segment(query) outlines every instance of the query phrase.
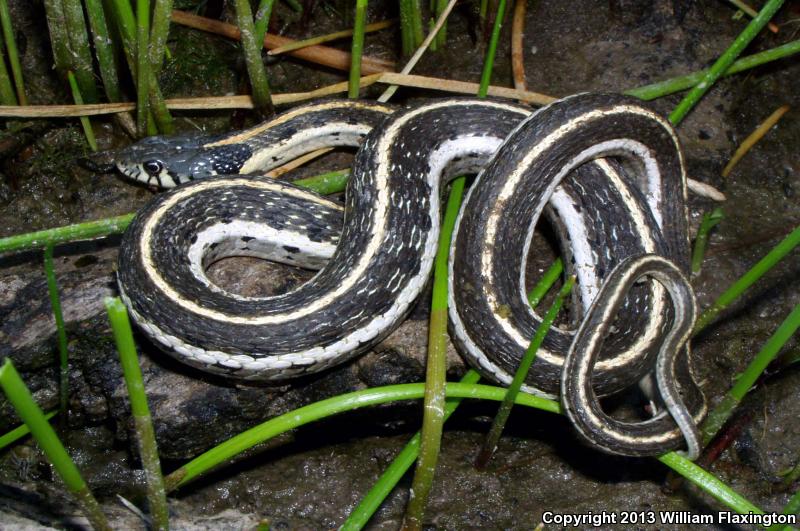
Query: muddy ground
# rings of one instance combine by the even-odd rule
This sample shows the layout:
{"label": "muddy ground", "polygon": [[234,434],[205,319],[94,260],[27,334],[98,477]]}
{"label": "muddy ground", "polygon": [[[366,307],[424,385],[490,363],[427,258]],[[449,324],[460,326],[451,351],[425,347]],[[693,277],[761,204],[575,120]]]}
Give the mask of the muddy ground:
{"label": "muddy ground", "polygon": [[[473,403],[461,408],[448,425],[425,523],[442,528],[533,528],[545,512],[658,511],[716,512],[725,508],[693,487],[665,488],[666,468],[656,460],[610,457],[580,445],[564,418],[529,410],[516,411],[488,470],[478,473],[471,465],[495,409],[491,404]],[[791,58],[719,81],[679,127],[691,178],[711,184],[726,194],[725,219],[712,234],[702,272],[692,280],[703,309],[800,222],[800,60]],[[419,408],[413,403],[344,415],[297,430],[172,495],[170,502],[174,528],[252,528],[263,519],[275,529],[334,528],[342,521],[419,425]],[[596,90],[621,91],[709,66],[745,26],[726,2],[544,1],[529,2],[525,26],[524,62],[529,89],[556,96]],[[164,356],[141,335],[137,339],[165,471],[170,471],[209,447],[265,419],[319,399],[370,386],[419,381],[423,378],[428,298],[423,298],[409,319],[396,333],[359,360],[324,374],[278,387],[238,387],[187,369]],[[71,361],[69,430],[63,435],[85,478],[118,528],[143,527],[141,520],[118,503],[117,494],[144,506],[142,476],[129,436],[130,420],[112,338],[102,308],[102,297],[115,294],[116,236],[100,241],[59,247],[55,264],[68,328]],[[0,237],[131,212],[151,199],[153,192],[115,177],[92,174],[75,162],[88,151],[77,120],[9,121],[0,136]],[[800,443],[800,372],[796,365],[771,370],[734,418],[741,432],[710,470],[765,511],[780,511],[798,485],[784,485],[783,475],[798,464]],[[714,405],[800,299],[800,254],[793,252],[694,341],[695,367],[709,401]],[[0,356],[11,356],[45,410],[57,406],[54,331],[39,252],[0,256]],[[27,442],[0,453],[0,510],[8,527],[72,527],[85,524],[34,444]],[[246,75],[237,46],[225,39],[173,26],[169,44],[172,55],[159,82],[166,96],[218,95],[243,91]],[[10,1],[32,104],[68,103],[64,86],[53,73],[41,2]],[[452,14],[446,49],[425,56],[415,73],[471,81],[479,80],[484,51],[481,28],[476,27],[476,2],[464,2]],[[271,289],[286,290],[309,276],[303,271],[279,271],[256,260],[231,260],[216,267],[217,282],[242,291],[263,289],[264,275],[271,274]],[[268,61],[268,73],[275,93],[310,90],[345,78],[342,73],[286,59]],[[277,29],[294,38],[325,33],[348,25],[337,12],[346,2],[319,2],[311,18],[302,22],[279,2]],[[784,103],[793,107],[726,179],[719,174],[736,147],[763,119]],[[223,131],[249,124],[250,115],[228,112],[175,113],[180,131]],[[778,15],[779,33],[763,32],[746,52],[751,53],[793,40],[800,34],[800,2],[788,1]],[[369,524],[374,529],[397,529],[405,506],[411,476],[407,476]],[[399,37],[395,29],[367,36],[366,54],[397,61]],[[130,143],[112,121],[99,118],[92,122],[103,150]],[[510,86],[509,21],[500,40],[493,83]],[[303,176],[346,167],[350,154],[340,152],[296,173]],[[692,196],[690,208],[692,227],[717,203]],[[370,3],[369,21],[396,16],[392,1]],[[17,423],[7,402],[0,401],[0,432]],[[657,99],[651,105],[666,115],[680,100],[680,94]],[[455,351],[450,351],[449,372],[453,380],[466,370]],[[395,101],[443,94],[403,89]],[[784,359],[798,358],[796,338],[785,347]],[[196,2],[175,2],[186,9]]]}

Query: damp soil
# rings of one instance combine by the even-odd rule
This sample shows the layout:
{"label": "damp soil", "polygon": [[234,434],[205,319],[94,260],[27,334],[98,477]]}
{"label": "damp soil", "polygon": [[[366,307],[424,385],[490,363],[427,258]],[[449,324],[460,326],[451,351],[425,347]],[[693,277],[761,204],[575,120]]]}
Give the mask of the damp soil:
{"label": "damp soil", "polygon": [[[692,486],[668,483],[667,469],[656,460],[611,457],[581,445],[563,417],[516,409],[492,463],[482,472],[471,465],[495,411],[492,404],[467,403],[448,424],[425,522],[430,528],[534,528],[545,513],[688,511],[713,514],[725,508]],[[728,198],[722,205],[694,196],[689,202],[693,231],[704,213],[720,205],[727,217],[712,233],[702,271],[692,279],[701,309],[707,306],[800,222],[800,61],[792,58],[719,81],[679,127],[690,177],[718,187]],[[272,529],[321,529],[338,527],[421,422],[418,404],[399,404],[346,414],[281,436],[169,497],[173,528],[248,528],[267,521]],[[571,1],[543,0],[529,3],[525,24],[524,57],[528,89],[559,97],[585,91],[619,91],[708,67],[746,25],[725,2]],[[144,488],[118,363],[102,305],[102,297],[117,294],[114,279],[117,237],[58,248],[56,268],[68,330],[70,357],[70,418],[63,435],[71,454],[117,528],[145,528],[141,519],[120,504],[117,494],[144,508]],[[274,387],[238,386],[186,369],[137,336],[164,469],[169,471],[217,443],[268,418],[323,398],[370,386],[419,381],[423,378],[428,294],[404,325],[364,357],[320,375]],[[93,174],[77,163],[88,152],[77,120],[7,121],[0,134],[0,237],[132,212],[150,200],[155,192],[111,176]],[[735,439],[709,470],[765,511],[780,511],[798,487],[783,480],[800,459],[800,369],[789,363],[771,368],[734,417]],[[795,250],[693,342],[696,374],[713,407],[800,299],[800,255]],[[0,256],[0,357],[12,357],[44,409],[57,406],[54,329],[39,252]],[[35,445],[29,441],[0,452],[0,514],[9,527],[73,528],[87,525]],[[166,97],[216,95],[246,91],[246,75],[239,47],[224,39],[173,25],[169,43],[171,52],[160,81]],[[33,104],[67,103],[69,98],[52,68],[41,2],[9,1]],[[415,73],[468,81],[479,80],[485,50],[475,2],[463,2],[452,15],[446,48],[423,58]],[[214,280],[247,295],[288,291],[308,277],[309,272],[278,270],[257,260],[227,259],[213,267]],[[293,38],[327,33],[353,23],[341,17],[347,2],[318,2],[311,16],[301,17],[277,1],[275,30]],[[346,79],[342,73],[286,58],[266,60],[273,92],[301,92]],[[179,132],[219,132],[245,126],[258,119],[244,112],[175,113]],[[780,104],[792,108],[726,179],[719,173],[739,143]],[[794,40],[800,32],[800,4],[788,1],[777,17],[780,33],[762,32],[747,54]],[[370,522],[372,529],[396,529],[400,524],[411,480],[408,474]],[[368,35],[365,54],[399,61],[397,28]],[[509,20],[500,41],[492,82],[510,86]],[[130,143],[112,120],[92,120],[102,150]],[[347,167],[351,154],[339,151],[288,176],[299,177]],[[554,247],[543,237],[528,268],[533,276],[545,270]],[[373,1],[369,9],[369,21],[396,16],[392,2]],[[457,379],[466,369],[452,346],[448,354],[448,378]],[[0,399],[0,432],[17,423],[8,403]],[[400,89],[396,102],[442,96],[438,93]],[[653,107],[666,115],[681,98],[680,94],[654,100]],[[782,360],[796,359],[800,348],[796,337],[785,346]],[[183,1],[176,7],[212,9],[224,3]],[[674,529],[684,526],[663,524],[632,527]]]}

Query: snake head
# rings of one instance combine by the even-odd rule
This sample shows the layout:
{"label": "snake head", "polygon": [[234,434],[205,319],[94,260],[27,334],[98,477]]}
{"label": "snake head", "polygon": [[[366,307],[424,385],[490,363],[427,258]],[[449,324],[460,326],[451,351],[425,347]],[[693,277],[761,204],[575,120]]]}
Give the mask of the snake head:
{"label": "snake head", "polygon": [[170,188],[194,178],[209,175],[192,170],[190,162],[208,141],[208,137],[172,137],[155,136],[145,138],[134,144],[113,153],[113,161],[115,168],[128,178],[137,181],[162,188]]}
{"label": "snake head", "polygon": [[252,155],[250,147],[245,144],[228,144],[218,143],[220,137],[197,136],[169,137],[155,136],[146,138],[114,154],[114,163],[117,170],[130,179],[161,188],[170,188],[194,179],[216,175],[236,174],[242,166]]}

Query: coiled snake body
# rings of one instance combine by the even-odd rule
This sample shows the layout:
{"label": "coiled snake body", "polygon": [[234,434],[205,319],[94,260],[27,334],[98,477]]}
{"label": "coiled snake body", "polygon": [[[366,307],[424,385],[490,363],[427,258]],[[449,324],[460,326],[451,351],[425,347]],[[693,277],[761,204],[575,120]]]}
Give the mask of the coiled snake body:
{"label": "coiled snake body", "polygon": [[[156,342],[191,366],[241,379],[276,380],[322,370],[368,349],[400,323],[426,284],[436,250],[440,220],[440,191],[450,176],[482,170],[470,190],[453,236],[450,265],[450,329],[461,351],[480,372],[495,381],[508,382],[541,319],[527,304],[525,266],[534,228],[547,204],[569,271],[578,278],[572,321],[585,323],[578,334],[581,352],[570,351],[576,332],[552,328],[525,383],[525,391],[550,396],[559,393],[564,363],[580,376],[562,394],[566,410],[584,436],[609,452],[637,455],[663,452],[691,442],[694,422],[706,412],[703,399],[693,380],[684,343],[694,315],[693,297],[684,276],[688,263],[686,180],[677,137],[667,121],[630,98],[605,93],[569,97],[533,113],[515,104],[469,99],[440,100],[401,110],[362,102],[324,102],[294,109],[259,127],[223,138],[179,143],[169,152],[163,140],[153,140],[119,156],[118,168],[132,178],[163,186],[210,175],[265,170],[322,145],[355,145],[366,135],[354,161],[344,207],[298,187],[257,176],[212,176],[163,193],[140,212],[124,236],[120,256],[119,279],[121,294],[136,322]],[[256,256],[320,270],[309,282],[288,293],[269,297],[245,297],[225,291],[208,280],[204,269],[216,259],[233,255]],[[643,424],[612,423],[602,415],[595,396],[613,393],[641,379],[655,363],[660,392],[669,412]],[[634,283],[647,274],[656,280]]]}

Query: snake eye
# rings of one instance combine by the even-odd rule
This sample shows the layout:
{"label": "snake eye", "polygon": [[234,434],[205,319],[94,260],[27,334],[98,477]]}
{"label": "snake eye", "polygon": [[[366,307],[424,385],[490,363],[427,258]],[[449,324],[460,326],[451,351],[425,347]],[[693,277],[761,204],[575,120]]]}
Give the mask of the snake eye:
{"label": "snake eye", "polygon": [[151,176],[156,176],[161,173],[164,167],[162,162],[158,160],[151,160],[144,162],[142,166],[145,171]]}

